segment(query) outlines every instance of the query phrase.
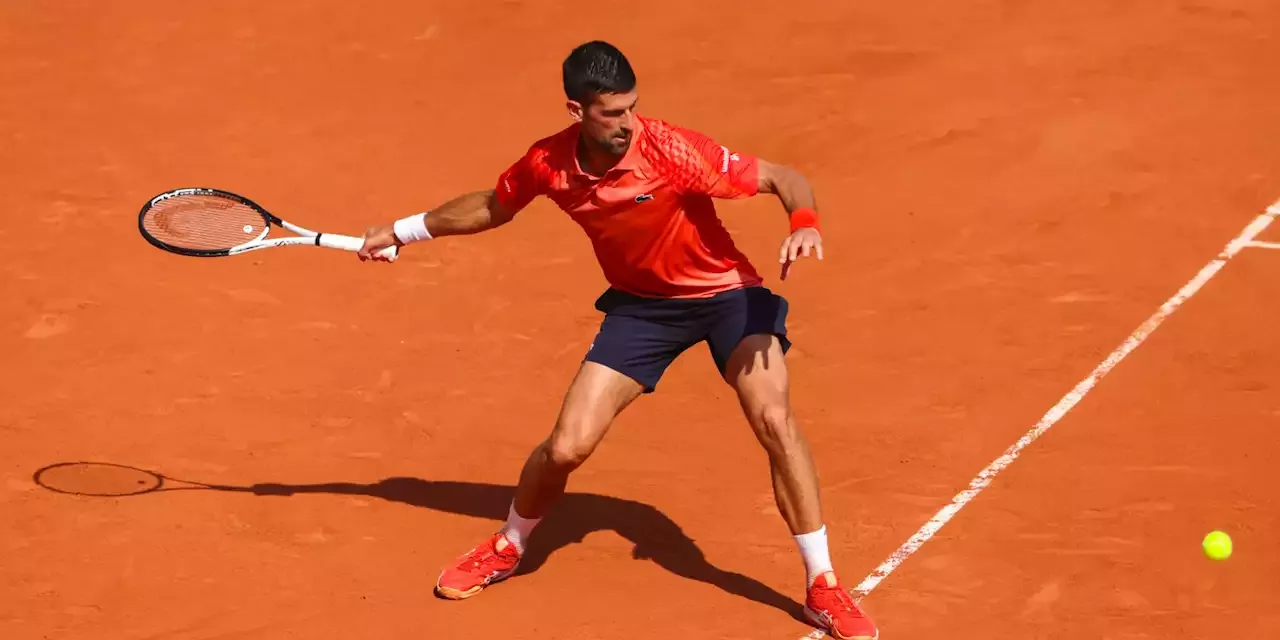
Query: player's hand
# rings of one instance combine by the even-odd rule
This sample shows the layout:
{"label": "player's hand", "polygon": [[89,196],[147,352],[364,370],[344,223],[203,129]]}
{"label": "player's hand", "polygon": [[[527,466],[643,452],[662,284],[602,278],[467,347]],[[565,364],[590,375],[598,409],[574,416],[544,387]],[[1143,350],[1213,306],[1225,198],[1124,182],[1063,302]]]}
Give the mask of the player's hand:
{"label": "player's hand", "polygon": [[823,259],[822,239],[819,230],[812,228],[803,228],[795,231],[784,240],[780,249],[779,261],[782,265],[781,279],[785,280],[792,264],[800,257],[809,257],[814,254],[819,260]]}
{"label": "player's hand", "polygon": [[382,250],[392,246],[397,247],[397,252],[403,245],[395,235],[392,226],[369,227],[363,235],[364,244],[357,254],[362,262],[370,260],[388,262],[392,261],[388,257],[377,255]]}

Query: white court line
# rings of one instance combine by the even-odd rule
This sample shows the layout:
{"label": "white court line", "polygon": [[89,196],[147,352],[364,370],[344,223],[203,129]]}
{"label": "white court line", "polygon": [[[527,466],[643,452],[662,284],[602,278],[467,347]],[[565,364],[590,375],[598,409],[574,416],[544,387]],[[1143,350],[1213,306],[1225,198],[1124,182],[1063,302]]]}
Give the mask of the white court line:
{"label": "white court line", "polygon": [[[966,489],[958,494],[850,592],[859,601],[868,594],[943,527],[967,504],[992,482],[996,476],[1013,462],[1023,450],[1058,422],[1106,375],[1145,340],[1169,316],[1197,292],[1234,256],[1252,243],[1254,238],[1269,226],[1280,213],[1279,201],[1256,218],[1192,279],[1145,321],[1113,352],[1042,417],[1034,427],[973,478]],[[818,640],[826,634],[816,629],[800,640]]]}
{"label": "white court line", "polygon": [[1275,249],[1280,249],[1280,243],[1270,242],[1256,241],[1250,242],[1245,246],[1252,248]]}

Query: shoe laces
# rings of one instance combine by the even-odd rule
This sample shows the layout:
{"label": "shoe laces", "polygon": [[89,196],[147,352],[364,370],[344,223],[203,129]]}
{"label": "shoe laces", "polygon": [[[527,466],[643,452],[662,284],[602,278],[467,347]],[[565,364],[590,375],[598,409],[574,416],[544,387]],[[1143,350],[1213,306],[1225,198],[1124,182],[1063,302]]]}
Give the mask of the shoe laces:
{"label": "shoe laces", "polygon": [[496,547],[497,541],[497,537],[474,549],[465,556],[462,564],[466,565],[469,564],[471,568],[480,569],[490,569],[503,559]]}
{"label": "shoe laces", "polygon": [[824,598],[825,602],[830,602],[833,607],[843,612],[852,613],[860,617],[862,616],[862,612],[857,606],[851,594],[841,586],[831,587],[820,586],[815,588],[830,592],[830,598]]}

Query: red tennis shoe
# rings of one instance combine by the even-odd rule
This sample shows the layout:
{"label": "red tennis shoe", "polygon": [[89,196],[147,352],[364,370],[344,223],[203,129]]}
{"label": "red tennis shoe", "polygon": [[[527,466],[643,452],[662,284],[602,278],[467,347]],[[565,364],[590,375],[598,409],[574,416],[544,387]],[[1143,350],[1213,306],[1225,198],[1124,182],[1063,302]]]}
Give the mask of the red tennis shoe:
{"label": "red tennis shoe", "polygon": [[458,559],[455,565],[444,570],[439,576],[436,587],[437,594],[447,599],[460,600],[474,596],[490,585],[509,577],[515,572],[521,557],[519,553],[503,534],[497,533]]}
{"label": "red tennis shoe", "polygon": [[878,640],[878,630],[873,621],[862,612],[851,596],[839,583],[834,573],[828,572],[816,578],[813,585],[809,588],[803,612],[809,620],[839,640]]}

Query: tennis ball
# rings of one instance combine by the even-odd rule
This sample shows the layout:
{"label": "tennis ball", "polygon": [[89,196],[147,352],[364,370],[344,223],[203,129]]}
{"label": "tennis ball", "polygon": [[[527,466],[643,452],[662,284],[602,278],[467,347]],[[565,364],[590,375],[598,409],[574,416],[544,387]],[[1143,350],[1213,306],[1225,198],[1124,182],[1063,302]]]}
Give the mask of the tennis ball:
{"label": "tennis ball", "polygon": [[1208,557],[1215,560],[1225,560],[1232,554],[1232,540],[1227,534],[1221,531],[1212,531],[1203,538],[1202,546],[1205,552]]}

